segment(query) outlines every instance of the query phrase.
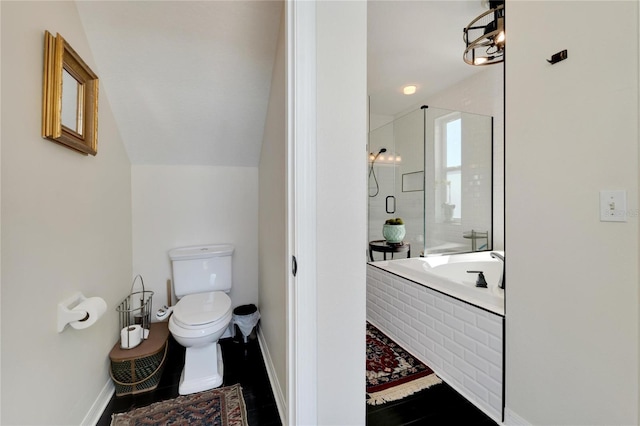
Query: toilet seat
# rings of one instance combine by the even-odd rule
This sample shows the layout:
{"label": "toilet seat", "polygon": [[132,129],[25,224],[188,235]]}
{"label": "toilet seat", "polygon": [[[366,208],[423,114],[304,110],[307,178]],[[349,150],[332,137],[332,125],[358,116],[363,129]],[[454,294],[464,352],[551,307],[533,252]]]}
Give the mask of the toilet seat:
{"label": "toilet seat", "polygon": [[197,329],[213,327],[220,323],[225,326],[228,324],[229,316],[231,312],[231,300],[226,293],[219,291],[212,291],[214,292],[199,293],[187,295],[180,299],[174,308],[172,317],[176,324],[184,328],[191,329]]}

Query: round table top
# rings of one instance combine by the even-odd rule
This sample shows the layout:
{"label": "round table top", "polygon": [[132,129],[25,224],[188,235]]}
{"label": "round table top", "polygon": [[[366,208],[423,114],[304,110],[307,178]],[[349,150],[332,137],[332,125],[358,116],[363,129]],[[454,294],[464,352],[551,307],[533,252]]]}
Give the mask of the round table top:
{"label": "round table top", "polygon": [[369,242],[369,248],[376,251],[393,252],[400,252],[410,250],[410,244],[405,242],[394,244],[396,243],[389,243],[385,240],[375,240]]}
{"label": "round table top", "polygon": [[488,232],[486,231],[484,232],[474,231],[470,232],[467,232],[463,233],[463,238],[472,239],[481,239],[488,238]]}

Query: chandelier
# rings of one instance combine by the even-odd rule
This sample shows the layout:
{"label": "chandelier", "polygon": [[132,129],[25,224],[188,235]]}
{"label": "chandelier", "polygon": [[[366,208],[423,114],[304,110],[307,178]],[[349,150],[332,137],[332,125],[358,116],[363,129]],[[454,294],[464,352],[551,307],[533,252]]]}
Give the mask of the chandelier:
{"label": "chandelier", "polygon": [[504,61],[504,50],[505,44],[504,21],[505,17],[504,8],[504,0],[490,0],[485,2],[489,4],[489,10],[483,13],[470,22],[463,31],[463,39],[466,45],[463,58],[466,63],[472,65],[486,65],[498,63]]}

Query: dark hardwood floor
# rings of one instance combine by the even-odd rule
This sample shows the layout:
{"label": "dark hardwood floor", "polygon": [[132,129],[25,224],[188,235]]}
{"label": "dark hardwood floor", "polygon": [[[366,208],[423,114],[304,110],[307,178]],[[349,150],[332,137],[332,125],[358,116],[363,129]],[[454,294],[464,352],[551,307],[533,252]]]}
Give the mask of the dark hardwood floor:
{"label": "dark hardwood floor", "polygon": [[367,426],[401,426],[410,425],[414,426],[423,425],[441,426],[445,425],[486,426],[495,426],[497,423],[463,397],[456,391],[444,382],[397,401],[393,401],[377,406],[367,405],[366,420]]}
{"label": "dark hardwood floor", "polygon": [[[366,426],[437,425],[475,425],[482,426],[497,425],[490,418],[446,384],[442,383],[403,399],[377,406],[366,405]],[[254,332],[245,345],[241,339],[220,339],[224,362],[224,386],[241,383],[247,411],[249,426],[278,426],[282,424],[279,416],[260,349]],[[133,396],[113,396],[96,426],[110,426],[112,413],[124,412],[159,401],[178,397],[178,384],[184,360],[184,348],[169,336],[169,349],[167,363],[158,387],[152,391]]]}
{"label": "dark hardwood floor", "polygon": [[[220,339],[222,349],[224,365],[223,387],[237,383],[241,384],[247,412],[249,426],[278,426],[282,425],[259,346],[254,331],[245,345],[241,339]],[[106,426],[110,425],[112,414],[124,412],[159,401],[178,397],[178,385],[184,361],[185,349],[169,336],[169,350],[165,368],[159,384],[155,390],[146,393],[117,397],[114,394],[96,426]]]}

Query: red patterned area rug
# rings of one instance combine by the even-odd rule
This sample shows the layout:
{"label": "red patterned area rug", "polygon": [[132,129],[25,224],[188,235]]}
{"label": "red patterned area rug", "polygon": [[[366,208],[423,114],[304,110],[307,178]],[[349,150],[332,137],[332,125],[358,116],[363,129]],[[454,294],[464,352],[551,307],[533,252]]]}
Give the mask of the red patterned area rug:
{"label": "red patterned area rug", "polygon": [[374,326],[367,322],[366,332],[367,354],[366,368],[367,396],[367,405],[378,405],[403,398],[417,392],[442,382],[430,368],[407,352],[391,339]]}
{"label": "red patterned area rug", "polygon": [[180,396],[174,399],[159,402],[121,414],[113,414],[111,426],[182,425],[248,426],[246,411],[242,390],[239,384],[193,394]]}

